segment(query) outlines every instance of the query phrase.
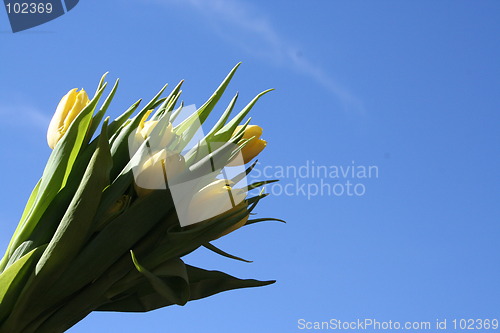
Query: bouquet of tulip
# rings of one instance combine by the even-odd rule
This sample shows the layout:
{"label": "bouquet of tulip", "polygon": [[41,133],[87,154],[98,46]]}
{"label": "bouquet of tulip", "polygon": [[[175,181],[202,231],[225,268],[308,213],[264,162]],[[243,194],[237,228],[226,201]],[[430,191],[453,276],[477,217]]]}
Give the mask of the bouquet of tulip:
{"label": "bouquet of tulip", "polygon": [[175,304],[180,305],[227,290],[268,285],[274,282],[240,279],[218,271],[212,271],[188,265],[181,258],[201,247],[232,259],[243,260],[216,247],[211,242],[241,227],[262,221],[279,220],[270,218],[249,218],[257,204],[266,194],[261,191],[251,195],[252,191],[273,180],[247,184],[246,176],[256,164],[245,167],[267,144],[260,137],[263,129],[244,120],[259,98],[270,90],[258,95],[234,117],[229,119],[237,99],[237,94],[208,133],[200,136],[200,130],[221,97],[235,72],[239,63],[228,75],[206,103],[181,120],[188,107],[177,106],[181,92],[182,80],[167,97],[162,97],[165,87],[133,117],[141,101],[135,103],[114,121],[104,117],[118,88],[118,79],[103,103],[99,103],[106,87],[104,74],[91,101],[85,91],[70,90],[62,99],[49,126],[47,139],[52,151],[42,176],[32,193],[0,265],[0,333],[63,332],[94,311],[144,312]]}

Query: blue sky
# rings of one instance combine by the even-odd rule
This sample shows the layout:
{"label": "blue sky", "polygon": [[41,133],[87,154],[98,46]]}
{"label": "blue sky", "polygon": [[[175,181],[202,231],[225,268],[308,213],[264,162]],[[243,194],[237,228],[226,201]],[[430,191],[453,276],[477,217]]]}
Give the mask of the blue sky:
{"label": "blue sky", "polygon": [[[186,104],[201,105],[230,69],[239,61],[244,62],[227,91],[226,102],[238,90],[240,107],[266,88],[277,88],[258,103],[253,112],[253,123],[263,126],[268,146],[260,157],[260,171],[268,165],[268,171],[312,165],[328,167],[377,166],[378,178],[284,177],[280,186],[296,190],[292,195],[279,194],[280,187],[258,207],[259,216],[284,218],[289,224],[270,223],[246,227],[216,242],[224,250],[255,261],[248,265],[201,251],[186,258],[189,263],[210,269],[219,269],[240,277],[278,280],[273,286],[228,292],[181,307],[171,307],[144,314],[93,313],[69,332],[299,332],[298,320],[319,321],[372,318],[381,321],[430,321],[469,318],[500,318],[499,218],[500,76],[500,3],[496,1],[328,1],[170,0],[112,1],[82,0],[73,10],[58,19],[25,32],[11,34],[5,12],[0,9],[0,129],[1,181],[4,189],[0,206],[0,245],[5,248],[31,189],[40,175],[50,151],[45,142],[45,131],[59,99],[74,86],[93,91],[102,73],[110,71],[109,79],[121,78],[121,84],[111,114],[115,115],[139,98],[150,98],[167,82],[173,85],[185,78],[183,98]],[[349,181],[365,190],[364,195],[303,195],[300,184],[313,191],[318,186],[340,189]]]}

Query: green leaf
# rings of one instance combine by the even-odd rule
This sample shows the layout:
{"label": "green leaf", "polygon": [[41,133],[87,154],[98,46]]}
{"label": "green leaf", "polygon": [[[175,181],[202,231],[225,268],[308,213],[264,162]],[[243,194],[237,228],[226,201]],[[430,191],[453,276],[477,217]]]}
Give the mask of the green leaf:
{"label": "green leaf", "polygon": [[[172,209],[171,197],[167,196],[167,191],[157,191],[146,197],[138,200],[127,210],[127,214],[122,214],[112,221],[100,232],[91,239],[70,264],[61,276],[53,281],[50,287],[43,289],[43,295],[33,298],[27,297],[17,302],[15,311],[19,318],[10,316],[8,325],[16,325],[16,323],[22,322],[28,325],[45,311],[58,306],[65,300],[81,311],[81,307],[88,309],[88,302],[95,302],[95,294],[91,293],[89,298],[87,294],[82,294],[78,292],[87,286],[91,289],[98,279],[103,276],[103,284],[107,287],[107,281],[113,278],[113,273],[111,269],[124,255],[128,254],[128,268],[130,265],[130,256],[129,251],[161,221],[163,221],[167,211]],[[73,316],[72,311],[64,312],[65,315]],[[85,303],[81,303],[80,298],[84,299]],[[44,295],[50,295],[50,297],[41,297]],[[101,296],[104,291],[100,291]],[[30,302],[26,302],[29,298]]]}
{"label": "green leaf", "polygon": [[[156,191],[150,195],[139,199],[129,207],[126,214],[122,214],[112,221],[90,240],[71,263],[67,269],[55,283],[56,287],[50,289],[53,299],[63,298],[73,293],[99,277],[123,255],[129,251],[140,240],[158,223],[164,220],[173,207],[172,199],[168,191]],[[93,267],[87,270],[86,267]]]}
{"label": "green leaf", "polygon": [[256,188],[258,188],[267,184],[269,184],[274,183],[280,181],[278,180],[267,180],[265,181],[261,181],[253,183],[247,186],[247,190],[250,191]]}
{"label": "green leaf", "polygon": [[82,147],[91,122],[93,113],[98,102],[105,88],[104,84],[91,102],[87,105],[75,119],[68,129],[68,130],[58,143],[50,156],[43,174],[37,195],[32,208],[26,219],[20,221],[20,225],[14,234],[9,245],[9,256],[22,243],[27,240],[39,221],[42,215],[59,191],[64,187],[71,172],[75,161]]}
{"label": "green leaf", "polygon": [[220,85],[208,100],[194,113],[174,128],[174,132],[180,135],[182,134],[184,139],[184,145],[188,143],[192,138],[195,134],[199,128],[205,121],[214,108],[218,101],[219,101],[231,80],[241,63],[238,63],[230,72]]}
{"label": "green leaf", "polygon": [[12,256],[10,258],[6,266],[7,267],[8,267],[13,264],[19,259],[29,252],[30,252],[35,248],[37,247],[32,240],[28,240],[24,242],[14,251],[14,252]]}
{"label": "green leaf", "polygon": [[125,123],[130,117],[137,108],[141,102],[142,100],[140,99],[129,107],[125,112],[114,120],[109,126],[109,131],[108,129],[109,135],[110,137],[114,135]]}
{"label": "green leaf", "polygon": [[256,103],[261,97],[274,89],[269,89],[260,93],[237,115],[228,123],[216,133],[213,136],[210,140],[217,142],[224,142],[228,140],[233,134],[236,128],[243,120],[247,115]]}
{"label": "green leaf", "polygon": [[230,102],[228,106],[218,121],[207,135],[204,140],[208,140],[218,131],[225,125],[234,107],[239,95],[237,92]]}
{"label": "green leaf", "polygon": [[119,79],[117,79],[111,91],[108,95],[100,109],[95,115],[92,120],[90,128],[87,134],[87,139],[90,140],[93,136],[98,128],[113,99],[118,87],[119,83]]}
{"label": "green leaf", "polygon": [[73,198],[53,237],[43,255],[37,265],[37,274],[39,278],[45,274],[50,276],[54,280],[65,267],[79,252],[88,238],[93,222],[104,188],[110,184],[109,174],[112,164],[112,159],[109,146],[107,132],[107,119],[102,127],[98,142],[98,146],[89,164],[78,189]]}
{"label": "green leaf", "polygon": [[207,244],[202,245],[206,248],[222,256],[232,259],[248,263],[252,263],[252,261],[247,260],[233,255],[226,252],[222,250],[210,243],[205,243]]}
{"label": "green leaf", "polygon": [[118,176],[130,159],[130,154],[128,144],[129,135],[137,129],[143,117],[148,111],[153,109],[164,101],[166,99],[160,99],[161,94],[163,93],[167,86],[166,84],[153,98],[132,120],[131,122],[122,128],[120,132],[113,141],[111,148],[111,153],[113,157],[113,167],[111,173],[111,180]]}
{"label": "green leaf", "polygon": [[96,94],[102,89],[102,88],[105,84],[105,80],[107,76],[110,73],[108,72],[107,72],[103,74],[99,82],[97,87],[95,95]]}
{"label": "green leaf", "polygon": [[[213,135],[221,128],[223,127],[233,108],[236,101],[237,95],[236,95],[231,102],[229,106],[221,117],[218,122],[206,136],[198,142],[198,144],[189,151],[185,156],[186,163],[189,165],[194,163],[198,161],[206,155],[206,154],[211,152],[228,141],[218,142],[212,140]],[[235,145],[240,139],[243,135],[243,132],[239,137],[235,137],[231,140]],[[247,123],[250,121],[249,119]]]}
{"label": "green leaf", "polygon": [[183,177],[179,177],[179,182],[185,181],[196,178],[215,172],[219,171],[225,167],[231,156],[235,147],[238,147],[234,141],[229,141],[218,145],[213,143],[209,153],[191,165],[189,167],[190,174],[184,176],[189,179],[183,179]]}
{"label": "green leaf", "polygon": [[[179,305],[185,305],[189,299],[189,284],[187,280],[187,275],[184,263],[179,259],[170,261],[166,264],[173,267],[163,267],[165,274],[160,276],[151,272],[139,263],[133,251],[131,251],[131,254],[134,265],[139,272],[148,280],[154,290],[168,302]],[[169,280],[164,278],[169,276]]]}
{"label": "green leaf", "polygon": [[34,248],[50,242],[56,230],[80,184],[92,157],[97,147],[98,140],[96,140],[82,150],[78,156],[71,171],[66,184],[64,188],[60,190],[42,215],[39,221],[34,228],[29,238],[30,247],[19,246],[10,257],[9,262],[13,262]]}
{"label": "green leaf", "polygon": [[36,262],[44,250],[45,246],[37,248],[26,254],[5,270],[0,276],[0,326],[7,316],[9,315],[12,308],[23,288]]}
{"label": "green leaf", "polygon": [[21,219],[21,221],[25,220],[25,219],[31,211],[35,202],[36,198],[38,195],[39,188],[41,183],[41,178],[37,183],[30,196],[23,212]]}
{"label": "green leaf", "polygon": [[[32,191],[24,210],[21,218],[20,221],[25,221],[26,217],[31,211],[33,207],[36,197],[38,194],[39,187],[41,182],[41,178]],[[6,251],[1,261],[0,262],[0,273],[2,273],[8,264],[10,257],[9,252],[10,254],[10,243],[9,246]],[[21,226],[21,224],[19,224],[16,229],[14,234],[17,233]]]}
{"label": "green leaf", "polygon": [[212,271],[186,265],[190,282],[191,296],[191,300],[201,299],[224,291],[245,288],[266,286],[277,282],[273,280],[267,281],[262,281],[251,279],[240,279],[219,271],[212,270]]}
{"label": "green leaf", "polygon": [[130,187],[134,178],[133,173],[130,169],[129,171],[118,176],[116,180],[108,187],[104,190],[98,210],[96,216],[95,225],[99,230],[108,218],[107,213],[111,208],[126,192]]}
{"label": "green leaf", "polygon": [[235,184],[236,184],[245,178],[246,178],[246,176],[250,174],[250,172],[254,169],[258,162],[258,160],[255,160],[246,170],[240,173],[231,179],[231,181]]}
{"label": "green leaf", "polygon": [[159,244],[156,248],[145,255],[143,262],[148,267],[155,267],[161,263],[177,257],[181,257],[190,253],[198,248],[219,237],[228,229],[239,222],[248,215],[246,204],[240,204],[229,211],[207,220],[191,225],[190,228],[178,229],[174,228],[169,231],[165,241]]}
{"label": "green leaf", "polygon": [[[118,294],[125,290],[130,290],[130,286],[136,284],[136,278],[144,280],[140,273],[136,270],[130,258],[130,252],[126,251],[119,259],[102,274],[70,297],[65,300],[63,306],[57,305],[51,307],[47,304],[43,313],[25,327],[22,331],[27,333],[54,332],[63,332],[87,316],[90,312],[109,301],[109,296],[114,290],[118,290]],[[171,214],[164,223],[159,223],[144,237],[133,247],[134,252],[139,254],[144,253],[148,253],[152,248],[163,236],[166,230],[171,226],[171,222],[175,223],[177,220],[175,214]],[[171,276],[181,277],[185,279],[188,277],[184,277],[185,271],[180,265],[173,264],[173,260],[154,269],[153,273],[159,276],[166,276],[166,279],[171,280]],[[132,283],[126,278],[132,275]],[[49,289],[46,294],[53,296]],[[150,287],[149,281],[143,282]]]}
{"label": "green leaf", "polygon": [[248,202],[249,207],[248,210],[250,214],[255,208],[260,201],[261,200],[269,195],[269,193],[260,193],[259,195],[246,199],[247,204]]}
{"label": "green leaf", "polygon": [[246,225],[250,225],[256,223],[268,221],[275,221],[285,223],[287,222],[281,219],[273,218],[259,218],[257,219],[250,219],[244,224]]}
{"label": "green leaf", "polygon": [[109,185],[109,173],[112,161],[109,149],[107,134],[107,119],[103,126],[97,148],[90,162],[78,188],[70,203],[51,240],[37,264],[35,272],[36,277],[29,286],[24,289],[15,306],[15,313],[11,321],[15,322],[17,318],[25,313],[37,313],[35,309],[44,309],[47,303],[46,293],[66,268],[79,253],[86,243],[90,235],[89,231],[93,225],[94,218],[104,188]]}
{"label": "green leaf", "polygon": [[[276,281],[260,281],[252,279],[240,279],[219,271],[210,271],[188,265],[186,266],[189,282],[190,296],[190,300],[195,300],[204,298],[222,292],[236,289],[265,286],[273,283]],[[140,284],[128,292],[125,292],[109,302],[96,309],[96,311],[142,312],[145,312],[172,305],[174,305],[156,292],[157,291],[145,282],[145,281]]]}
{"label": "green leaf", "polygon": [[238,92],[233,98],[226,109],[223,114],[218,121],[213,127],[209,133],[199,142],[197,146],[192,148],[186,155],[185,158],[188,164],[190,164],[198,160],[202,154],[200,152],[210,151],[210,140],[216,132],[220,130],[224,126],[232,111],[235,105],[236,101],[238,97]]}
{"label": "green leaf", "polygon": [[180,96],[182,91],[180,89],[182,85],[184,82],[184,80],[181,80],[178,84],[166,98],[163,104],[162,105],[153,116],[151,120],[158,120],[162,117],[163,117],[165,113],[171,113],[174,108],[176,103]]}
{"label": "green leaf", "polygon": [[175,121],[182,111],[184,106],[184,102],[181,102],[179,107],[171,112],[170,119],[168,120],[173,123]]}

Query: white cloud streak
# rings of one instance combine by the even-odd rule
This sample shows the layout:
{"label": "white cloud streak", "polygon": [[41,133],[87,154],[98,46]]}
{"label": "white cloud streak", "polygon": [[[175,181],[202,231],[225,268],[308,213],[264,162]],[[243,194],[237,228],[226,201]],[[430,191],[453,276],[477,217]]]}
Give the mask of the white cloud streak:
{"label": "white cloud streak", "polygon": [[22,105],[6,104],[4,105],[0,105],[0,115],[3,119],[2,124],[7,126],[11,128],[23,128],[28,129],[28,128],[46,131],[48,127],[50,121],[50,117],[45,114],[41,111],[35,107],[27,105]]}
{"label": "white cloud streak", "polygon": [[149,0],[163,5],[186,4],[204,16],[218,34],[239,47],[252,56],[257,57],[272,63],[277,66],[284,66],[311,78],[338,98],[346,110],[360,112],[364,110],[362,102],[335,80],[322,68],[301,55],[300,49],[292,42],[280,35],[266,16],[248,2],[240,0]]}

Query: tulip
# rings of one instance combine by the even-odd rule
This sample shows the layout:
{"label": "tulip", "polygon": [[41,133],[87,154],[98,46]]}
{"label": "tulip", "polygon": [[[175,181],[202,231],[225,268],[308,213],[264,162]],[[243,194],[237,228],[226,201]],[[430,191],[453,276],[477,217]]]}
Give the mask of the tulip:
{"label": "tulip", "polygon": [[[265,140],[260,139],[262,134],[263,130],[260,126],[256,125],[247,125],[244,132],[242,140],[251,139],[241,150],[241,157],[233,160],[227,165],[234,166],[248,163],[250,161],[254,158],[266,147],[267,143]],[[238,133],[243,126],[239,125],[241,126],[237,126],[234,133]]]}
{"label": "tulip", "polygon": [[246,192],[242,190],[234,190],[231,186],[235,184],[229,180],[223,179],[218,179],[199,190],[192,198],[188,208],[188,212],[189,224],[192,224],[203,221],[229,211],[242,202],[246,196]]}
{"label": "tulip", "polygon": [[[140,122],[135,133],[134,138],[132,143],[131,141],[131,153],[135,153],[142,143],[151,135],[153,131],[156,127],[160,121],[152,120],[147,120],[153,110],[149,110],[143,117]],[[150,142],[150,146],[154,149],[162,149],[166,147],[172,140],[174,136],[172,124],[170,122],[161,137],[154,137]]]}
{"label": "tulip", "polygon": [[186,169],[184,158],[178,154],[167,154],[166,149],[163,149],[158,152],[147,159],[134,174],[135,174],[135,181],[134,186],[139,197],[143,197],[158,189],[166,189],[168,181],[171,181]]}
{"label": "tulip", "polygon": [[83,89],[78,92],[76,88],[69,91],[61,100],[58,105],[55,113],[50,123],[47,134],[47,139],[49,147],[53,149],[61,138],[62,138],[74,120],[78,115],[90,102],[87,94]]}
{"label": "tulip", "polygon": [[[246,225],[267,219],[248,220],[251,212],[264,196],[263,192],[246,200],[247,191],[270,181],[247,184],[244,163],[254,158],[267,145],[261,138],[262,128],[255,126],[236,127],[255,103],[266,91],[260,94],[232,120],[228,122],[228,111],[224,113],[198,146],[187,147],[195,138],[202,121],[209,117],[233,76],[238,64],[201,108],[195,111],[173,131],[170,114],[181,94],[180,83],[167,97],[161,98],[164,87],[136,117],[131,114],[138,106],[137,102],[110,124],[108,118],[100,125],[118,87],[118,80],[99,112],[93,116],[94,108],[99,104],[106,84],[104,75],[91,102],[84,90],[71,89],[61,100],[48,129],[47,140],[53,150],[41,179],[30,197],[4,257],[0,261],[0,333],[64,332],[93,311],[148,312],[169,305],[184,305],[187,301],[207,297],[228,290],[269,285],[274,282],[237,278],[223,272],[207,270],[183,264],[182,257],[203,245],[216,254],[237,259],[209,243]],[[223,170],[230,153],[239,157],[239,167]],[[231,111],[236,97],[227,108]],[[92,145],[87,141],[96,135]]]}

